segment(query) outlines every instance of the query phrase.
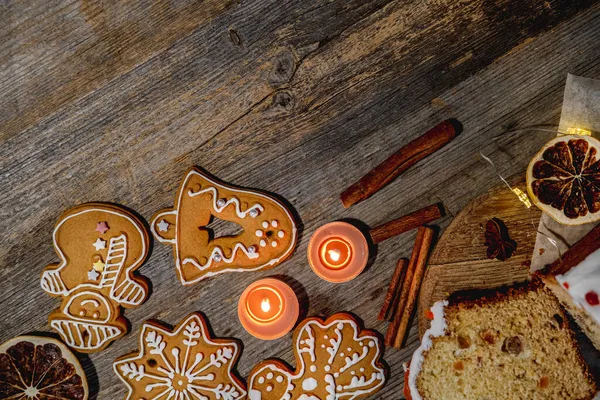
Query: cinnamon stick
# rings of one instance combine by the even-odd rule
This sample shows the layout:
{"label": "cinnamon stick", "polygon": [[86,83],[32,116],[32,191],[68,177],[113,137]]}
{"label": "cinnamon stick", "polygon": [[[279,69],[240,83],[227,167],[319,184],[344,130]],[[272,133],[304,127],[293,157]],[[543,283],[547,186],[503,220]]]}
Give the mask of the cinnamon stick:
{"label": "cinnamon stick", "polygon": [[432,246],[434,237],[434,229],[426,227],[422,227],[418,229],[424,231],[422,244],[420,249],[414,275],[412,280],[407,302],[402,314],[394,342],[393,346],[399,349],[402,345],[409,327],[409,323],[415,307],[424,275],[427,263],[427,260]]}
{"label": "cinnamon stick", "polygon": [[415,139],[390,156],[384,161],[369,172],[359,180],[341,193],[340,198],[345,208],[349,207],[368,198],[385,186],[407,169],[419,161],[443,147],[459,134],[462,129],[461,123],[453,119],[442,121],[442,122],[419,137]]}
{"label": "cinnamon stick", "polygon": [[437,203],[425,207],[399,218],[386,223],[370,230],[370,234],[372,241],[376,244],[400,234],[431,222],[445,215],[445,210],[443,204]]}
{"label": "cinnamon stick", "polygon": [[398,296],[399,292],[400,284],[404,279],[408,260],[402,258],[398,260],[398,261],[394,272],[391,279],[382,307],[378,316],[378,320],[385,320],[389,318],[389,314],[393,314],[395,307],[391,307],[395,302]]}
{"label": "cinnamon stick", "polygon": [[574,266],[580,264],[585,259],[594,251],[598,249],[598,244],[600,241],[600,225],[598,225],[589,232],[565,252],[563,256],[546,267],[541,273],[564,274]]}
{"label": "cinnamon stick", "polygon": [[392,321],[388,327],[384,341],[385,345],[389,346],[393,345],[400,322],[401,317],[406,304],[417,262],[418,257],[422,244],[425,230],[419,229],[413,247],[411,257],[408,264],[406,274],[401,287],[393,316]]}

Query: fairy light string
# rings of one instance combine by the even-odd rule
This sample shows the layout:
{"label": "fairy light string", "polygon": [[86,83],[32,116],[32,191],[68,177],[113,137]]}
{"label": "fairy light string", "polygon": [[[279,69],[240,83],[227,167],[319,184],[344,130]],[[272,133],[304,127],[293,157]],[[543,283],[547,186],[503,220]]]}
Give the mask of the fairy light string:
{"label": "fairy light string", "polygon": [[481,157],[491,165],[495,173],[510,190],[516,195],[520,202],[524,205],[528,212],[533,229],[539,234],[546,238],[556,249],[558,253],[560,261],[562,259],[562,255],[559,247],[557,241],[553,238],[542,232],[537,228],[531,212],[532,203],[528,195],[518,188],[513,188],[509,183],[499,172],[494,162],[480,151],[479,153]]}

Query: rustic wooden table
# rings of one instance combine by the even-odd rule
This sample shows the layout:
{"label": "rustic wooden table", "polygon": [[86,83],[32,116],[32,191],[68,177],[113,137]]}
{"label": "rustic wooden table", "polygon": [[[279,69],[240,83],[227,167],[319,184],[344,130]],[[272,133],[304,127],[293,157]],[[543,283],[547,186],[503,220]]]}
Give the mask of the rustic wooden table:
{"label": "rustic wooden table", "polygon": [[[47,316],[59,301],[43,293],[38,282],[44,265],[58,260],[51,244],[51,231],[61,211],[88,200],[122,203],[148,219],[158,209],[171,205],[185,169],[198,164],[228,182],[277,192],[293,204],[302,219],[303,231],[293,258],[271,271],[219,276],[191,287],[183,287],[175,277],[171,248],[156,243],[148,263],[139,271],[152,282],[152,295],[144,305],[125,312],[133,332],[85,362],[98,399],[122,399],[126,390],[112,371],[112,359],[137,348],[138,330],[144,320],[154,318],[175,324],[192,311],[204,311],[217,335],[240,338],[245,346],[238,370],[245,377],[256,362],[274,356],[292,362],[290,336],[268,343],[249,336],[237,321],[236,302],[246,285],[259,278],[276,274],[292,279],[309,315],[328,315],[345,309],[361,317],[367,326],[385,334],[387,324],[375,320],[397,258],[410,255],[414,231],[380,244],[373,266],[351,283],[335,285],[319,280],[306,263],[307,238],[321,224],[340,218],[355,218],[374,226],[432,202],[443,201],[451,213],[457,213],[470,199],[499,183],[495,175],[477,156],[480,150],[495,159],[505,176],[523,173],[530,158],[550,134],[523,132],[493,140],[507,129],[558,122],[567,72],[600,78],[600,5],[592,0],[404,0],[317,0],[313,1],[233,0],[131,2],[34,0],[0,2],[0,162],[2,178],[0,217],[0,341],[32,331],[49,331]],[[408,141],[449,116],[462,121],[466,130],[448,146],[417,165],[367,201],[345,210],[337,197],[343,189]],[[402,398],[402,361],[407,361],[419,342],[414,325],[405,350],[388,349],[384,356],[391,369],[390,381],[375,399]],[[451,214],[439,222],[442,230],[452,218]]]}

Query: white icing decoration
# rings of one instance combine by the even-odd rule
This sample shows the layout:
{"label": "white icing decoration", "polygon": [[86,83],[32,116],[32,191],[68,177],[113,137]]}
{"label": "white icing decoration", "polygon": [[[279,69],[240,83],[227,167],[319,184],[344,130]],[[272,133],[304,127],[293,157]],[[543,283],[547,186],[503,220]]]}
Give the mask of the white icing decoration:
{"label": "white icing decoration", "polygon": [[100,238],[97,238],[93,245],[96,251],[102,250],[106,248],[106,241]]}
{"label": "white icing decoration", "polygon": [[281,230],[279,231],[278,232],[278,236],[279,238],[283,238],[285,236],[285,232]]}
{"label": "white icing decoration", "polygon": [[[316,362],[315,345],[315,339],[311,328],[307,327],[302,333],[306,333],[308,337],[304,339],[304,344],[298,344],[298,350],[299,354],[308,353],[310,357],[311,362]],[[301,336],[303,335],[299,335],[299,337]],[[301,346],[306,345],[303,347]]]}
{"label": "white icing decoration", "polygon": [[[182,200],[186,194],[189,182],[192,176],[197,176],[219,187],[219,183],[195,170],[190,170],[186,176],[177,198],[176,208],[156,214],[149,227],[156,239],[162,243],[174,245],[174,250],[176,257],[176,267],[180,281],[184,285],[191,285],[200,281],[218,274],[229,272],[255,271],[260,270],[278,263],[289,255],[294,250],[297,236],[297,228],[293,217],[283,204],[276,199],[258,192],[244,190],[237,188],[228,188],[228,190],[243,193],[247,193],[253,196],[266,199],[275,204],[287,218],[291,225],[291,237],[285,250],[280,250],[279,256],[260,263],[252,268],[223,268],[216,271],[207,271],[203,274],[193,279],[187,279],[182,270],[182,266],[188,258],[182,261],[180,257],[179,245],[176,239],[178,236],[178,228],[176,223],[174,226],[175,232],[172,238],[166,238],[159,234],[155,229],[156,221],[167,216],[173,216],[177,219]],[[256,210],[258,215],[264,210],[261,205],[260,208],[252,208],[248,211],[250,216],[254,218],[251,211]]]}
{"label": "white icing decoration", "polygon": [[170,225],[166,220],[162,219],[162,220],[158,222],[157,226],[160,232],[167,232],[169,228]]}
{"label": "white icing decoration", "polygon": [[[240,204],[239,200],[235,196],[226,201],[223,199],[216,200],[217,195],[217,189],[213,187],[206,187],[206,188],[196,191],[189,189],[187,193],[190,197],[193,197],[201,195],[205,193],[211,193],[213,201],[213,208],[215,212],[220,213],[230,204],[235,204],[235,210],[237,217],[244,219],[251,209],[256,209],[260,211],[264,211],[263,206],[257,203],[253,205],[245,211],[241,211]],[[221,205],[219,204],[221,201]]]}
{"label": "white icing decoration", "polygon": [[277,247],[278,243],[277,241],[273,240],[271,243],[272,247]]}
{"label": "white icing decoration", "polygon": [[[234,400],[243,399],[246,395],[246,391],[238,384],[231,371],[232,360],[236,359],[239,352],[238,346],[236,342],[217,343],[210,340],[207,336],[200,318],[196,315],[192,315],[173,333],[151,324],[144,324],[140,338],[140,351],[137,355],[117,361],[113,364],[113,369],[130,390],[127,398],[134,398],[134,389],[129,380],[139,381],[143,379],[150,382],[143,388],[148,394],[157,388],[159,393],[147,400],[170,399],[204,399],[213,398],[227,400]],[[144,358],[146,349],[165,364],[156,368],[156,372],[146,371],[145,364],[135,362]],[[178,336],[183,332],[184,338],[180,345],[174,346],[169,354],[166,350],[167,338]],[[208,343],[213,354],[206,355],[196,349],[197,345],[204,342]],[[214,384],[217,370],[225,371],[226,381]],[[250,394],[250,399],[261,399],[257,397]],[[178,383],[178,388],[174,387],[173,382]],[[208,362],[204,362],[207,356]]]}
{"label": "white icing decoration", "polygon": [[[112,313],[113,307],[108,304],[110,300],[125,306],[135,306],[141,304],[147,296],[146,289],[130,278],[130,271],[135,270],[144,261],[147,250],[146,234],[135,220],[120,210],[92,207],[87,208],[72,214],[59,221],[53,232],[53,244],[61,261],[57,268],[45,270],[41,279],[41,288],[51,294],[67,297],[77,291],[77,295],[71,297],[62,311],[66,318],[54,318],[50,321],[50,325],[69,346],[77,350],[91,352],[99,350],[107,343],[123,335],[122,329],[108,323],[114,319]],[[89,280],[68,289],[61,276],[61,271],[69,264],[62,248],[58,244],[58,232],[67,220],[91,212],[99,212],[114,215],[126,219],[135,230],[128,231],[128,235],[133,235],[137,231],[141,245],[141,257],[137,257],[131,265],[125,265],[127,254],[127,236],[123,234],[110,238],[104,268],[101,274],[94,270],[88,272],[87,276]],[[92,322],[90,318],[83,318],[79,314],[73,315],[68,311],[74,299],[81,296],[97,299],[98,306],[103,302],[103,308],[108,311],[101,320]],[[100,290],[104,288],[109,288],[108,299]],[[94,318],[99,319],[100,313],[96,312],[90,315]],[[101,247],[101,243],[97,240],[93,247]],[[116,285],[119,278],[120,283]]]}
{"label": "white icing decoration", "polygon": [[276,220],[272,220],[271,222],[271,226],[275,228],[278,227],[278,221]]}
{"label": "white icing decoration", "polygon": [[261,230],[256,230],[255,235],[258,237],[262,237],[263,235],[263,231]]}
{"label": "white icing decoration", "polygon": [[261,247],[265,247],[266,245],[266,241],[264,240],[260,240],[259,244]]}
{"label": "white icing decoration", "polygon": [[269,225],[268,221],[263,221],[262,223],[262,227],[265,229],[266,229],[270,226]]}
{"label": "white icing decoration", "polygon": [[315,373],[317,369],[316,365],[311,365],[310,367],[310,371],[314,373],[314,371]]}
{"label": "white icing decoration", "polygon": [[283,381],[283,377],[279,375],[279,376],[276,377],[276,381],[279,383],[282,383]]}
{"label": "white icing decoration", "polygon": [[110,298],[118,303],[129,306],[136,306],[142,303],[147,296],[146,290],[140,285],[129,277],[129,271],[136,270],[146,257],[138,257],[131,265],[127,266],[127,272],[119,286],[115,287],[116,278],[122,272],[127,253],[127,238],[124,234],[110,239],[104,271],[102,273],[102,280],[98,283],[82,283],[71,288],[67,288],[60,275],[68,262],[62,248],[58,245],[57,234],[61,226],[70,219],[90,212],[101,212],[116,215],[126,219],[138,232],[142,246],[140,254],[147,255],[147,249],[146,236],[136,221],[126,214],[118,210],[91,207],[67,216],[58,223],[53,232],[53,243],[61,262],[57,268],[43,271],[41,282],[41,288],[49,294],[66,296],[83,288],[97,288],[110,287]]}
{"label": "white icing decoration", "polygon": [[[121,329],[115,326],[86,322],[81,322],[70,319],[55,319],[50,321],[50,325],[54,330],[58,332],[61,337],[68,346],[79,350],[94,351],[100,349],[106,343],[115,339],[124,333]],[[85,340],[81,332],[92,332]],[[103,338],[96,341],[92,341],[92,337]]]}
{"label": "white icing decoration", "polygon": [[430,349],[432,342],[432,338],[444,335],[447,326],[444,315],[444,307],[448,306],[448,301],[437,301],[431,308],[434,317],[428,330],[424,334],[420,347],[414,352],[410,363],[408,383],[412,399],[413,400],[423,400],[417,388],[416,381],[424,359],[424,352]]}
{"label": "white icing decoration", "polygon": [[[370,363],[374,372],[369,376],[348,373],[348,378],[352,377],[348,385],[336,385],[336,378],[340,378],[341,371],[325,374],[324,378],[327,395],[325,399],[320,399],[312,395],[304,393],[294,399],[299,400],[330,400],[353,399],[363,395],[368,395],[378,390],[385,383],[385,373],[376,363],[380,355],[381,349],[377,346]],[[332,364],[342,342],[342,331],[345,324],[349,324],[353,329],[353,340],[359,344],[359,329],[355,322],[351,320],[335,320],[326,325],[317,320],[311,320],[300,328],[296,341],[296,348],[299,355],[306,353],[313,358],[315,342],[313,326],[325,330],[335,326],[334,330],[336,338],[330,339],[327,347],[331,360],[323,366],[324,372],[331,372]],[[251,375],[249,383],[249,399],[254,400],[262,399],[262,394],[255,386],[255,379],[260,384],[267,371],[277,371],[287,379],[288,384],[285,392],[281,396],[280,400],[292,400],[292,392],[295,386],[290,382],[301,379],[303,391],[310,391],[315,389],[308,389],[311,385],[310,378],[302,379],[307,371],[316,372],[315,366],[309,363],[304,359],[298,366],[298,372],[294,374],[273,364],[268,364],[263,366]],[[355,353],[351,358],[347,357],[346,362],[355,365],[358,358],[364,359],[363,354]],[[371,343],[376,343],[377,337],[363,335],[360,340],[367,339]],[[371,351],[368,346],[361,346],[363,351],[366,349],[367,353]],[[328,335],[323,335],[324,340],[329,339]],[[354,390],[348,393],[343,390]],[[321,348],[325,348],[325,344],[321,344]]]}
{"label": "white icing decoration", "polygon": [[236,243],[229,258],[225,257],[222,251],[219,247],[214,247],[209,259],[208,259],[206,264],[202,265],[196,259],[192,258],[187,258],[183,260],[183,265],[189,264],[193,265],[200,270],[204,270],[208,268],[212,265],[213,260],[216,262],[232,263],[234,261],[237,250],[241,250],[249,259],[254,259],[259,257],[258,253],[254,252],[250,252],[244,245],[240,243]]}
{"label": "white icing decoration", "polygon": [[[95,292],[88,291],[84,291],[78,293],[70,298],[66,304],[63,308],[63,314],[77,321],[87,322],[90,319],[83,318],[79,318],[79,316],[70,314],[69,310],[74,302],[82,298],[86,298],[86,300],[80,301],[80,305],[84,306],[90,304],[96,309],[105,308],[109,313],[100,321],[94,321],[100,323],[108,323],[111,317],[110,310],[111,310],[108,299],[107,299],[100,294]],[[92,299],[88,298],[92,296]]]}
{"label": "white icing decoration", "polygon": [[[567,291],[572,298],[577,307],[582,308],[595,320],[597,324],[600,324],[600,305],[590,305],[585,297],[587,293],[593,291],[600,295],[600,248],[589,255],[579,264],[573,267],[565,275],[556,275],[555,277],[563,289]],[[569,286],[568,290],[564,285],[565,281]]]}
{"label": "white icing decoration", "polygon": [[311,377],[304,379],[302,383],[302,389],[306,391],[312,391],[318,387],[318,385],[317,380]]}
{"label": "white icing decoration", "polygon": [[84,310],[81,310],[79,313],[80,316],[85,316],[85,314],[86,314]]}
{"label": "white icing decoration", "polygon": [[248,214],[249,214],[250,217],[255,218],[259,215],[259,213],[258,209],[254,208],[255,209],[251,209]]}
{"label": "white icing decoration", "polygon": [[272,385],[268,385],[266,388],[266,389],[267,392],[271,392],[273,390],[273,386]]}
{"label": "white icing decoration", "polygon": [[272,379],[274,375],[273,374],[272,372],[269,372],[266,377],[266,378],[270,380],[271,379]]}
{"label": "white icing decoration", "polygon": [[258,380],[259,385],[260,384],[264,384],[265,380],[265,379],[264,377],[260,377]]}

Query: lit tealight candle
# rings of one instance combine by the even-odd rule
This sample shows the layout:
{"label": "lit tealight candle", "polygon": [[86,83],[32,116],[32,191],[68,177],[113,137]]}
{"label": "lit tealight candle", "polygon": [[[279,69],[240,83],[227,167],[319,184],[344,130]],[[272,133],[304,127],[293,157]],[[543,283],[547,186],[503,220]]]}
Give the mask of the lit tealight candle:
{"label": "lit tealight candle", "polygon": [[272,340],[283,336],[291,330],[297,321],[299,313],[299,305],[298,300],[293,290],[285,283],[277,279],[267,278],[253,283],[242,293],[238,305],[238,314],[240,321],[246,330],[255,337],[266,340]]}
{"label": "lit tealight candle", "polygon": [[368,258],[368,246],[366,238],[359,229],[350,224],[343,222],[332,222],[317,229],[311,238],[308,247],[308,259],[313,271],[323,279],[336,283],[345,282],[353,279],[361,273],[367,264]]}

